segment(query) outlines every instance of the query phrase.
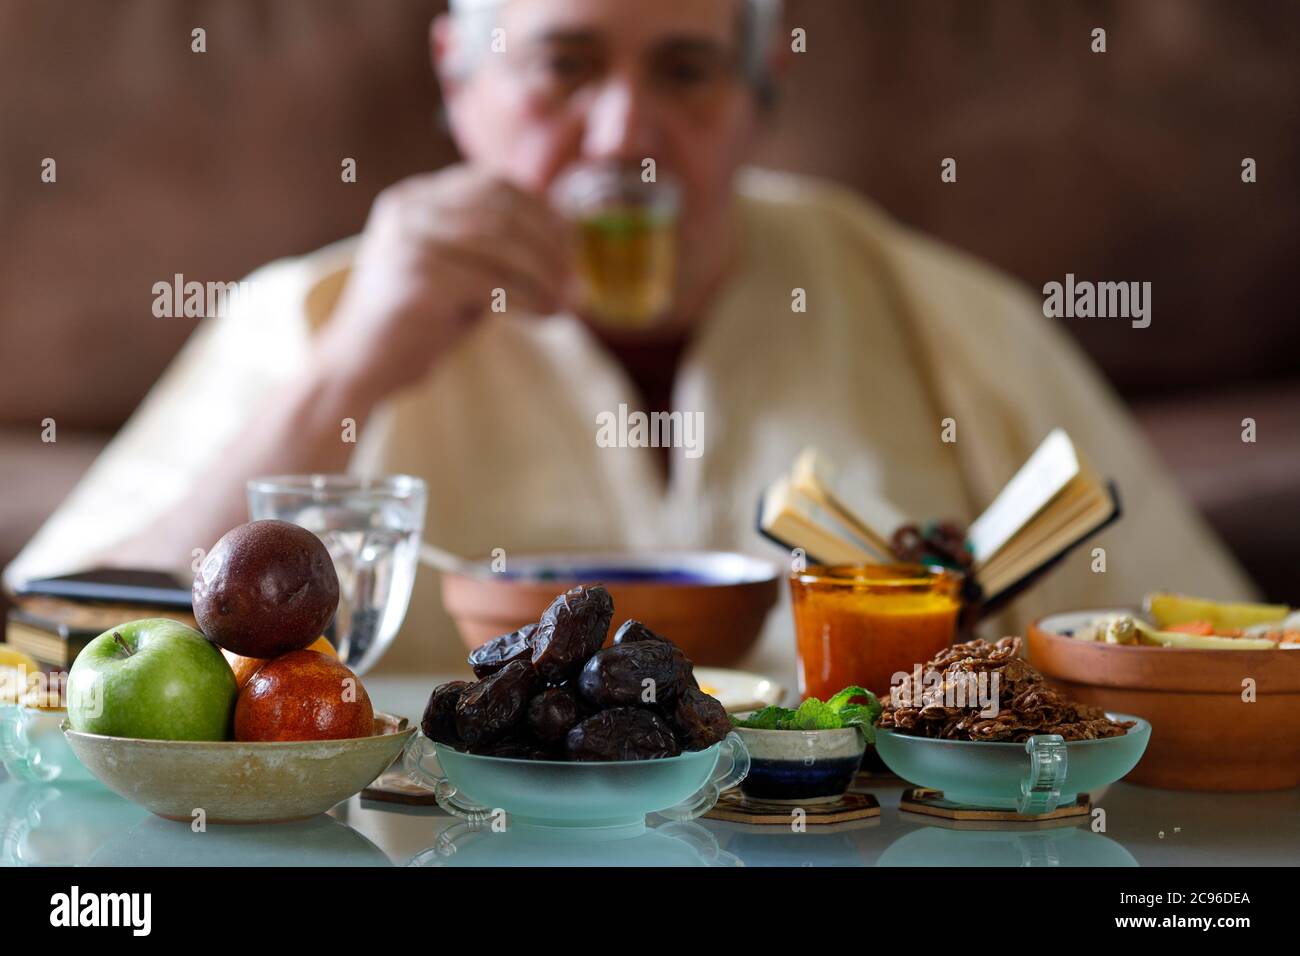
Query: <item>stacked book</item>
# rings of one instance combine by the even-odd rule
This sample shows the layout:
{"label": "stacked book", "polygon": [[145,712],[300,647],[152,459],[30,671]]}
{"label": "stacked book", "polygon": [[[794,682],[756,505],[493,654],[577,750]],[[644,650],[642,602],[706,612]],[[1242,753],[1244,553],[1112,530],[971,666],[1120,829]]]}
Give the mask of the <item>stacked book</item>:
{"label": "stacked book", "polygon": [[148,572],[106,570],[30,582],[21,589],[7,615],[4,637],[6,645],[31,657],[45,670],[66,670],[86,643],[109,628],[126,620],[148,617],[167,617],[195,626],[188,590],[169,577]]}

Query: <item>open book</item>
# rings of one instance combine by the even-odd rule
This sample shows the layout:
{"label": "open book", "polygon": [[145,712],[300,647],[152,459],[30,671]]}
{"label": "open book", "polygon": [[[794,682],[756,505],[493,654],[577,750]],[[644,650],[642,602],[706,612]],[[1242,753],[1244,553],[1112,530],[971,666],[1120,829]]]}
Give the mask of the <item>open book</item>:
{"label": "open book", "polygon": [[[1054,429],[987,508],[967,529],[967,546],[972,558],[971,570],[989,608],[1001,604],[1085,540],[1121,515],[1116,486],[1098,478],[1063,429]],[[840,482],[831,462],[817,450],[809,447],[798,456],[790,472],[766,488],[759,510],[759,532],[786,548],[802,548],[811,560],[826,565],[886,563],[894,560],[891,541],[895,532],[912,520],[872,491]]]}

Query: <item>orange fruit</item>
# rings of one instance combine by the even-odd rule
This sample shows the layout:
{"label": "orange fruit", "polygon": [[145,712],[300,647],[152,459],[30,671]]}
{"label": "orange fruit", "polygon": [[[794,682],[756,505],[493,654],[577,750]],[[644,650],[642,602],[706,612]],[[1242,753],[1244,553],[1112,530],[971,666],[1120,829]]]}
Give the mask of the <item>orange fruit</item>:
{"label": "orange fruit", "polygon": [[[242,689],[251,677],[266,663],[266,659],[247,657],[222,649],[223,653],[231,667],[236,679],[237,687]],[[337,651],[325,637],[321,636],[305,649],[319,652],[335,659],[338,658]]]}

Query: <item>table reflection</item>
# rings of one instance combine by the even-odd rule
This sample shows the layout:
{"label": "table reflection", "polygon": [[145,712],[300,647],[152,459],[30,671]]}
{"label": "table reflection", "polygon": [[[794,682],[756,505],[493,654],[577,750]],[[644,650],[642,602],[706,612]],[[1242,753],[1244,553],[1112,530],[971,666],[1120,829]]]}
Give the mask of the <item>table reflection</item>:
{"label": "table reflection", "polygon": [[[877,866],[1014,867],[1138,866],[1137,861],[1123,846],[1108,837],[1079,825],[1057,826],[1039,829],[1017,828],[976,829],[952,828],[939,825],[926,825],[901,835],[886,848],[877,861]],[[900,814],[907,819],[914,814]]]}
{"label": "table reflection", "polygon": [[701,825],[688,822],[666,822],[640,830],[510,827],[497,831],[490,826],[459,823],[442,830],[431,846],[416,854],[407,865],[418,867],[537,866],[657,867],[664,866],[696,867],[741,866],[737,856],[721,849],[715,836]]}
{"label": "table reflection", "polygon": [[0,866],[65,866],[80,865],[100,846],[142,820],[150,817],[149,813],[107,790],[96,781],[45,783],[27,783],[11,779],[0,782]]}

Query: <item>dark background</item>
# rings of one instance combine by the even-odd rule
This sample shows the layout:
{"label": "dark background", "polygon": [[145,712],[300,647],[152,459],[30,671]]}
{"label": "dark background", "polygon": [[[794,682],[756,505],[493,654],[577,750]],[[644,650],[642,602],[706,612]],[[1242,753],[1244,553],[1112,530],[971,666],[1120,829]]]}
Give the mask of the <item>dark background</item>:
{"label": "dark background", "polygon": [[[847,182],[916,227],[983,257],[1034,286],[1065,277],[1153,282],[1153,325],[1138,334],[1121,321],[1063,320],[1114,383],[1189,493],[1270,596],[1300,604],[1300,343],[1295,290],[1300,134],[1300,2],[1214,0],[791,0],[786,20],[807,30],[809,52],[795,57],[759,161]],[[194,320],[153,318],[151,285],[178,272],[201,281],[233,281],[267,260],[304,252],[360,230],[373,195],[395,179],[445,163],[454,155],[437,122],[437,92],[428,63],[426,29],[438,0],[0,0],[0,488],[0,564],[6,563],[75,482],[191,332]],[[359,183],[341,184],[338,164],[345,155],[358,159]],[[1242,184],[1239,166],[1246,155],[1258,160],[1258,183]],[[958,183],[940,184],[939,161],[958,159]],[[190,53],[190,29],[207,28],[208,53]],[[58,185],[40,183],[40,162],[58,160]],[[1090,53],[1090,30],[1106,28],[1108,53]],[[1241,419],[1258,420],[1258,444],[1241,443]],[[40,442],[41,420],[58,422],[58,443]]]}

